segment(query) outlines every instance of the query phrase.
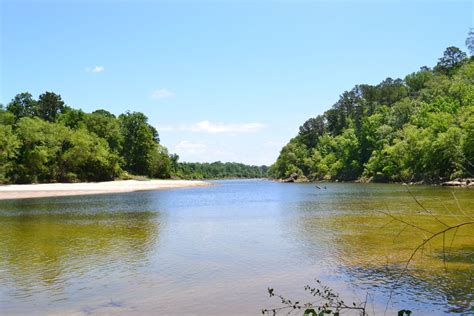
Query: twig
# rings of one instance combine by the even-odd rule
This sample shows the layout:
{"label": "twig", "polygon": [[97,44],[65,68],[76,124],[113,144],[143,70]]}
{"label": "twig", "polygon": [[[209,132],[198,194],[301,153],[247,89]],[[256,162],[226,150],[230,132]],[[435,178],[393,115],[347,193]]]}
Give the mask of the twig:
{"label": "twig", "polygon": [[449,227],[450,226],[443,222],[436,216],[430,211],[423,206],[411,191],[407,188],[408,193],[410,194],[415,201],[425,212],[429,214],[437,220],[438,222],[447,227]]}
{"label": "twig", "polygon": [[[394,287],[398,284],[402,277],[408,269],[409,266],[417,252],[429,242],[433,239],[440,235],[444,234],[452,230],[458,229],[461,227],[469,225],[474,225],[474,221],[466,221],[468,222],[463,222],[453,226],[449,226],[446,228],[442,230],[432,234],[431,236],[423,240],[423,242],[418,245],[412,253],[406,263],[404,268],[400,274],[400,276],[396,281],[394,285]],[[386,313],[388,309],[388,305],[391,300],[393,292],[393,289],[390,293],[389,299],[386,305],[385,312]]]}

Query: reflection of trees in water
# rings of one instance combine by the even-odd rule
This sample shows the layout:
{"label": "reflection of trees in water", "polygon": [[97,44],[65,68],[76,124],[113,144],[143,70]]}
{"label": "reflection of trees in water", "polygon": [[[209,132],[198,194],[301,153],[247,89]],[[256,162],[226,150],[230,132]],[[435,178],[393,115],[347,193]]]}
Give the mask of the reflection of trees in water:
{"label": "reflection of trees in water", "polygon": [[87,275],[93,283],[95,278],[113,277],[122,273],[131,273],[147,262],[148,255],[156,243],[159,231],[158,212],[118,212],[45,214],[10,216],[0,214],[0,279],[0,283],[9,284],[18,289],[18,293],[34,291],[41,289],[56,292],[62,292],[69,282],[76,278],[82,278]]}
{"label": "reflection of trees in water", "polygon": [[[422,240],[423,236],[420,232],[395,222],[390,223],[390,218],[378,212],[389,210],[391,214],[401,216],[408,221],[431,231],[438,231],[441,224],[433,217],[420,211],[413,199],[405,192],[396,192],[392,194],[383,191],[379,194],[340,194],[332,200],[329,195],[316,198],[313,206],[307,201],[298,206],[303,216],[297,217],[296,229],[304,242],[306,251],[305,255],[310,257],[315,253],[307,249],[323,247],[327,249],[326,260],[338,265],[344,276],[349,277],[351,283],[370,288],[383,295],[384,290],[388,292],[392,289],[412,252]],[[436,238],[414,260],[394,294],[400,299],[410,299],[423,297],[422,301],[440,305],[452,312],[468,311],[474,299],[474,284],[473,273],[474,261],[472,255],[474,236],[468,227],[457,230],[452,249],[448,249],[455,232],[448,233],[445,240],[447,273],[445,269],[443,259],[443,238]],[[420,200],[445,223],[453,224],[474,212],[472,193],[461,192],[459,200],[465,211],[460,212],[450,191],[436,189],[430,190],[423,189],[416,193],[422,196]]]}
{"label": "reflection of trees in water", "polygon": [[391,291],[393,291],[393,299],[391,303],[396,307],[409,307],[424,310],[428,301],[431,305],[435,305],[433,308],[438,311],[442,309],[446,312],[455,313],[469,312],[473,301],[473,271],[463,270],[449,270],[445,273],[434,273],[430,270],[422,269],[412,269],[399,280],[399,272],[403,270],[403,265],[394,265],[385,267],[375,266],[354,266],[350,267],[344,266],[338,270],[347,277],[349,282],[355,284],[363,291],[371,292],[375,294],[375,299],[384,305],[390,296]]}

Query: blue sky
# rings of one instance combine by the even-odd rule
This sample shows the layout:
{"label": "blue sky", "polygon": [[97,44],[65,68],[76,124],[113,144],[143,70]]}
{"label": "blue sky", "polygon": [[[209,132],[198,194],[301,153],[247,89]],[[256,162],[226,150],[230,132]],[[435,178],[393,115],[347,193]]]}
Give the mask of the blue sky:
{"label": "blue sky", "polygon": [[6,104],[19,92],[28,91],[36,97],[44,91],[53,91],[60,94],[68,105],[88,111],[100,108],[119,114],[127,110],[144,112],[159,132],[163,144],[180,155],[182,161],[234,161],[255,164],[272,164],[284,144],[297,133],[298,127],[308,118],[322,113],[334,103],[342,92],[360,83],[376,84],[387,77],[402,77],[424,65],[434,66],[446,47],[453,45],[466,50],[464,44],[469,28],[473,26],[473,1],[463,1],[197,1],[48,1],[1,0],[1,63],[0,102]]}

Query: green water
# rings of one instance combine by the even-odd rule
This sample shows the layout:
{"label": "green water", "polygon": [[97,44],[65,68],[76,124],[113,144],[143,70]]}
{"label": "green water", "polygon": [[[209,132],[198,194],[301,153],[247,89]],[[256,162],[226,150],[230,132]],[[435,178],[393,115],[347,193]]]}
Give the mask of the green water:
{"label": "green water", "polygon": [[[447,313],[471,313],[474,300],[474,226],[465,226],[457,230],[435,239],[416,254],[403,277],[398,279],[409,257],[428,231],[434,232],[463,221],[474,220],[474,190],[420,186],[409,188],[426,210],[421,208],[404,186],[381,184],[321,184],[321,191],[312,184],[285,184],[266,181],[234,181],[228,180],[211,187],[101,195],[0,201],[0,314],[178,314],[258,314],[262,308],[280,306],[279,301],[266,297],[267,286],[300,301],[311,300],[302,288],[317,278],[337,290],[346,301],[361,301],[368,297],[368,312],[377,314],[383,313],[390,294],[389,314],[406,307],[421,315],[441,315]],[[425,231],[391,220],[391,215]]]}

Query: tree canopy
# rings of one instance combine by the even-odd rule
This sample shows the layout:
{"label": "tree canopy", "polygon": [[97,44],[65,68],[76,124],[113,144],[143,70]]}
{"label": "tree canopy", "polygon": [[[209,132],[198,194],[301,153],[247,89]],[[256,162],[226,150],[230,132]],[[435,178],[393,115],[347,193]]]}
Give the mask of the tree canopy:
{"label": "tree canopy", "polygon": [[67,106],[60,95],[50,92],[42,93],[36,101],[30,93],[25,92],[16,95],[5,108],[0,105],[0,183],[72,182],[77,181],[104,181],[122,177],[126,179],[130,175],[140,175],[152,178],[166,178],[175,177],[191,179],[241,177],[245,178],[266,176],[266,167],[257,167],[234,163],[178,163],[179,155],[169,154],[167,148],[161,145],[158,132],[148,121],[147,116],[139,112],[127,112],[118,116],[101,109],[89,113]]}
{"label": "tree canopy", "polygon": [[474,172],[474,60],[456,47],[448,47],[433,70],[423,66],[419,71],[407,75],[403,80],[388,78],[377,85],[362,84],[342,93],[339,99],[331,108],[321,115],[307,120],[300,128],[298,135],[294,138],[282,149],[276,162],[271,167],[268,173],[277,178],[284,178],[296,173],[311,180],[354,180],[359,179],[379,181],[423,181],[433,182],[465,176],[472,176]]}

